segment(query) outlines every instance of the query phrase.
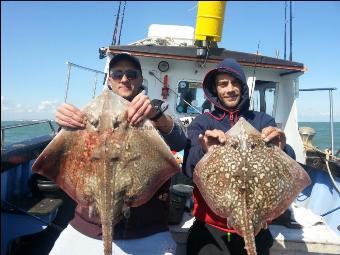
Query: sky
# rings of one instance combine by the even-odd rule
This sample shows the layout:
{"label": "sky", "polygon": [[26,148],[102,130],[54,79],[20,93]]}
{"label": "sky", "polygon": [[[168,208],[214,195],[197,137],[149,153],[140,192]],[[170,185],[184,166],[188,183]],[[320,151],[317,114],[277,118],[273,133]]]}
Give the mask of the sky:
{"label": "sky", "polygon": [[[114,1],[79,2],[65,1],[59,2],[55,1],[23,2],[1,1],[1,120],[54,119],[55,111],[64,101],[67,72],[67,61],[94,69],[103,71],[106,59],[99,59],[98,49],[110,45],[114,28],[115,16],[119,3]],[[304,63],[309,70],[299,78],[299,88],[334,87],[338,89],[333,93],[334,111],[334,120],[340,122],[340,83],[339,79],[340,69],[340,2],[305,2],[293,2],[293,61]],[[259,53],[274,58],[277,50],[283,59],[284,41],[284,1],[262,2],[227,1],[222,38],[218,46],[226,49],[254,54],[260,41]],[[122,46],[147,37],[148,29],[151,24],[183,25],[195,27],[197,8],[197,1],[154,1],[127,1],[121,41]],[[327,91],[319,92],[300,92],[297,102],[299,121],[329,121],[329,95]],[[79,107],[89,101],[93,93],[94,75],[78,69],[72,69],[68,101]],[[102,87],[103,77],[99,74],[97,87]],[[289,57],[289,42],[286,49]]]}

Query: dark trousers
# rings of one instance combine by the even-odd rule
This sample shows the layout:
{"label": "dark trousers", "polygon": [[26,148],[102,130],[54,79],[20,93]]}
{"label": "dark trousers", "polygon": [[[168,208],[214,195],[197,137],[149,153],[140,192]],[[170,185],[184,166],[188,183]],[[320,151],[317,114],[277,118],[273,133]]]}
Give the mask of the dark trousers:
{"label": "dark trousers", "polygon": [[[229,239],[227,233],[219,230],[208,225],[200,221],[196,220],[192,226],[189,230],[187,244],[187,255],[247,255],[247,252],[244,248],[244,239],[240,236],[231,232]],[[259,255],[269,255],[269,250],[273,243],[273,237],[268,229],[264,230],[263,228],[255,238],[257,253]]]}

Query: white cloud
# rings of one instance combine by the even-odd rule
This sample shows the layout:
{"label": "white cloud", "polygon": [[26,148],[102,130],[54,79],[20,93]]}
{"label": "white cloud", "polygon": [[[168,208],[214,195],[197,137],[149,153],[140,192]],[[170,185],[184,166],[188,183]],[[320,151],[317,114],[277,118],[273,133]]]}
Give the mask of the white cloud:
{"label": "white cloud", "polygon": [[59,104],[57,100],[54,100],[52,101],[47,100],[45,101],[40,102],[39,106],[38,104],[37,112],[55,112],[57,108],[57,107]]}
{"label": "white cloud", "polygon": [[22,106],[22,104],[17,104],[13,107],[12,111],[14,112],[21,113],[27,112],[27,108]]}
{"label": "white cloud", "polygon": [[5,111],[10,109],[10,106],[8,100],[4,98],[6,97],[2,96],[1,97],[1,111]]}
{"label": "white cloud", "polygon": [[[298,118],[300,122],[316,122],[320,121],[327,122],[330,120],[330,114],[329,109],[319,109],[316,107],[312,108],[308,107],[304,108],[302,107],[298,109]],[[340,120],[340,112],[337,112],[336,109],[334,109],[333,116],[335,122],[339,122]]]}
{"label": "white cloud", "polygon": [[16,104],[8,100],[3,96],[1,96],[1,111],[11,113],[21,113],[26,112],[32,107],[28,106],[24,106],[21,104],[20,103]]}
{"label": "white cloud", "polygon": [[8,100],[5,96],[1,96],[1,110],[2,114],[1,119],[4,120],[30,119],[53,119],[58,105],[61,103],[56,100],[46,100],[42,101],[37,105],[31,105],[23,103],[18,103]]}

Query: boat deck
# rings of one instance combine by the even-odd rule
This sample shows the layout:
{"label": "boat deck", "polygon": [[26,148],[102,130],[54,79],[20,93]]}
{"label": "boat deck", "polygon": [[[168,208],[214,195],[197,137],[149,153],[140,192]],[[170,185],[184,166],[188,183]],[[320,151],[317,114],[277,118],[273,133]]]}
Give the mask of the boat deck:
{"label": "boat deck", "polygon": [[[340,254],[340,237],[338,236],[326,225],[322,223],[310,226],[305,226],[300,229],[294,229],[279,225],[270,225],[269,228],[274,238],[274,243],[271,249],[271,255],[302,255],[309,254],[307,255],[316,254],[323,255],[336,254]],[[185,255],[187,233],[190,227],[193,223],[194,219],[190,213],[184,213],[181,224],[169,226],[172,234],[178,245],[176,255]]]}

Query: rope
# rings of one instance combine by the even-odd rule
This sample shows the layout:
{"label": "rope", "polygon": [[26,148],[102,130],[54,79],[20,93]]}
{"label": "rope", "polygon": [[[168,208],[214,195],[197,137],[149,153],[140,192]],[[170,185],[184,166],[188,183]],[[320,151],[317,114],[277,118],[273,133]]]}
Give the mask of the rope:
{"label": "rope", "polygon": [[[336,183],[334,178],[331,172],[329,165],[329,161],[331,157],[337,160],[337,158],[333,155],[332,155],[330,150],[325,150],[325,152],[322,152],[322,151],[318,149],[313,146],[308,145],[304,145],[304,147],[315,151],[326,155],[325,161],[327,170],[328,173],[334,186],[340,195],[340,188]],[[320,157],[320,159],[324,159],[322,158]]]}
{"label": "rope", "polygon": [[339,194],[340,194],[340,188],[336,183],[334,179],[330,170],[329,163],[328,164],[329,160],[331,154],[332,153],[328,150],[325,151],[326,157],[326,164],[329,175],[335,187]]}
{"label": "rope", "polygon": [[316,147],[306,144],[304,144],[304,147],[307,149],[313,150],[322,154],[326,154],[329,153],[329,155],[332,159],[339,160],[340,160],[340,158],[339,158],[334,155],[332,155],[331,151],[327,152],[329,150],[325,150],[325,152],[322,151]]}

